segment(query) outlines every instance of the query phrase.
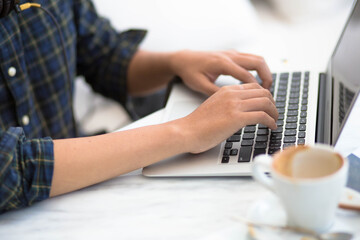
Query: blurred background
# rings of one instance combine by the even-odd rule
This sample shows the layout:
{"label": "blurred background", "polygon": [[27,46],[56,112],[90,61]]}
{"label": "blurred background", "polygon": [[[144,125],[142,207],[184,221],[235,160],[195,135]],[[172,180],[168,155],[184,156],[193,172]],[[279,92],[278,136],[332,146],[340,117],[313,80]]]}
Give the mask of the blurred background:
{"label": "blurred background", "polygon": [[[173,51],[183,49],[206,50],[220,50],[235,49],[239,51],[257,54],[265,57],[272,70],[288,68],[295,66],[302,70],[310,66],[325,70],[327,63],[351,8],[353,0],[191,0],[133,0],[129,1],[121,0],[93,0],[99,13],[110,20],[114,27],[120,31],[132,28],[148,29],[149,33],[140,48],[155,51]],[[132,120],[125,110],[117,103],[94,93],[83,79],[79,78],[76,82],[75,107],[75,115],[84,133],[89,134],[101,132],[110,132],[129,124]]]}

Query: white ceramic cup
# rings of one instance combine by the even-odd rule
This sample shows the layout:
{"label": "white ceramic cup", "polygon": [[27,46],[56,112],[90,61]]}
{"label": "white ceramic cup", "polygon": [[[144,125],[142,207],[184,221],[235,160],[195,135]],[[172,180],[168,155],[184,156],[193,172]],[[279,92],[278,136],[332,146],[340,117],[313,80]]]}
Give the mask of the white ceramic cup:
{"label": "white ceramic cup", "polygon": [[[287,214],[287,220],[289,226],[305,228],[319,233],[328,230],[333,224],[335,217],[335,212],[347,179],[348,165],[347,160],[333,150],[330,146],[318,144],[311,146],[301,146],[288,148],[281,152],[276,153],[273,157],[266,155],[257,156],[254,161],[252,171],[254,179],[275,193],[279,198],[282,203]],[[267,176],[266,172],[271,172],[271,178]]]}

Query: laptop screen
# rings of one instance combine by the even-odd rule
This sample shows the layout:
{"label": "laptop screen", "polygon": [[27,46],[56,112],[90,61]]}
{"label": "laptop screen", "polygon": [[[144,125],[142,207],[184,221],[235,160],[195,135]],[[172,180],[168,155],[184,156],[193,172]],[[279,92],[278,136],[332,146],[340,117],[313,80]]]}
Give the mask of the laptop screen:
{"label": "laptop screen", "polygon": [[352,103],[360,87],[360,4],[357,2],[342,34],[331,59],[331,65],[330,72],[333,82],[333,110],[332,121],[332,142],[335,142],[339,135],[343,124],[351,108]]}

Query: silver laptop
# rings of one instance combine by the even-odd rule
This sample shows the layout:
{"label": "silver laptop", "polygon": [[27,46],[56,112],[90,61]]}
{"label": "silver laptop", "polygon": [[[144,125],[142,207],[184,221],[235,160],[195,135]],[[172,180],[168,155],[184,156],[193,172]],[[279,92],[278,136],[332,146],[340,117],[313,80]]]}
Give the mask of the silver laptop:
{"label": "silver laptop", "polygon": [[[225,141],[207,152],[199,154],[181,154],[144,168],[143,175],[151,177],[204,176],[251,176],[251,164],[254,157],[260,154],[272,154],[287,147],[295,145],[311,144],[318,142],[334,145],[358,95],[360,84],[360,4],[355,2],[351,13],[331,58],[326,73],[322,73],[314,71],[301,71],[281,72],[273,74],[273,84],[270,90],[274,97],[279,114],[278,129],[272,130],[260,124],[245,127],[236,132]],[[203,95],[195,93],[181,85],[177,85],[173,90],[168,100],[165,110],[164,121],[176,119],[187,115],[197,108],[205,99]],[[227,79],[218,81],[219,85],[227,84]]]}

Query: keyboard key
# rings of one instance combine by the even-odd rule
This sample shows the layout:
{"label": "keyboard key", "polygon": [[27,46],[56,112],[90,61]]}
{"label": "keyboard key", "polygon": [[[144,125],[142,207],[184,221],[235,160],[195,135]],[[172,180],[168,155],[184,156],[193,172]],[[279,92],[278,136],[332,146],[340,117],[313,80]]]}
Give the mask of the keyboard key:
{"label": "keyboard key", "polygon": [[230,150],[229,149],[225,149],[223,153],[223,156],[229,156],[230,154]]}
{"label": "keyboard key", "polygon": [[305,138],[306,134],[303,130],[302,132],[299,132],[298,135],[299,138]]}
{"label": "keyboard key", "polygon": [[283,126],[284,125],[284,121],[282,120],[277,120],[276,123],[278,127]]}
{"label": "keyboard key", "polygon": [[307,112],[306,111],[302,111],[300,114],[301,119],[302,118],[307,117]]}
{"label": "keyboard key", "polygon": [[221,163],[229,163],[230,158],[228,157],[223,157]]}
{"label": "keyboard key", "polygon": [[295,143],[296,141],[296,137],[294,136],[285,136],[284,139],[284,143]]}
{"label": "keyboard key", "polygon": [[243,138],[244,139],[254,139],[255,137],[255,133],[244,133]]}
{"label": "keyboard key", "polygon": [[292,146],[295,146],[295,143],[284,143],[283,147],[284,149]]}
{"label": "keyboard key", "polygon": [[256,128],[255,126],[246,126],[244,130],[245,133],[251,133],[255,132]]}
{"label": "keyboard key", "polygon": [[245,147],[241,147],[239,153],[238,162],[250,162],[252,151],[252,147],[250,146],[243,146]]}
{"label": "keyboard key", "polygon": [[287,91],[285,90],[279,90],[277,94],[277,96],[286,96],[287,95]]}
{"label": "keyboard key", "polygon": [[289,104],[298,104],[299,103],[299,99],[296,99],[294,98],[289,100]]}
{"label": "keyboard key", "polygon": [[284,114],[279,112],[279,115],[278,120],[284,120]]}
{"label": "keyboard key", "polygon": [[307,121],[306,118],[301,118],[300,120],[300,124],[306,124]]}
{"label": "keyboard key", "polygon": [[258,156],[256,155],[266,154],[266,149],[255,149],[254,152],[253,157]]}
{"label": "keyboard key", "polygon": [[298,99],[300,95],[299,93],[291,93],[290,96],[290,98],[294,98]]}
{"label": "keyboard key", "polygon": [[302,107],[301,105],[301,111],[307,111],[307,105],[303,105]]}
{"label": "keyboard key", "polygon": [[286,91],[287,89],[287,84],[285,85],[279,84],[278,89],[280,91]]}
{"label": "keyboard key", "polygon": [[254,141],[252,140],[244,140],[241,142],[241,146],[252,146]]}
{"label": "keyboard key", "polygon": [[270,135],[272,140],[277,140],[275,139],[279,140],[277,139],[282,139],[282,133],[273,133]]}
{"label": "keyboard key", "polygon": [[298,145],[304,145],[305,143],[305,139],[303,138],[299,138],[298,141]]}
{"label": "keyboard key", "polygon": [[256,142],[255,145],[255,149],[266,149],[267,147],[267,142]]}
{"label": "keyboard key", "polygon": [[285,125],[285,129],[297,129],[297,124],[295,123],[288,123]]}
{"label": "keyboard key", "polygon": [[300,124],[299,129],[299,131],[306,131],[306,125],[304,124]]}
{"label": "keyboard key", "polygon": [[296,136],[297,131],[295,130],[297,129],[289,129],[285,130],[285,131],[284,135],[287,136]]}
{"label": "keyboard key", "polygon": [[296,110],[292,110],[287,112],[287,116],[297,116],[298,115],[298,111]]}
{"label": "keyboard key", "polygon": [[297,78],[295,77],[301,78],[301,74],[303,73],[299,72],[293,72],[292,76],[294,77],[292,78]]}
{"label": "keyboard key", "polygon": [[288,117],[286,120],[286,123],[297,123],[298,118],[295,116],[290,116],[292,117]]}
{"label": "keyboard key", "polygon": [[290,93],[299,93],[300,91],[300,87],[292,87],[290,91]]}
{"label": "keyboard key", "polygon": [[273,72],[272,77],[273,83],[276,79],[277,74],[275,72],[274,74]]}
{"label": "keyboard key", "polygon": [[270,131],[273,133],[282,133],[283,132],[283,128],[282,127],[278,127],[277,129]]}
{"label": "keyboard key", "polygon": [[231,149],[233,145],[233,143],[231,142],[226,142],[225,147],[225,149]]}
{"label": "keyboard key", "polygon": [[284,114],[285,112],[285,108],[279,108],[281,109],[277,109],[279,114]]}
{"label": "keyboard key", "polygon": [[240,136],[238,135],[233,135],[227,139],[227,142],[240,142]]}
{"label": "keyboard key", "polygon": [[285,102],[286,101],[286,97],[282,96],[278,96],[276,99],[276,102]]}
{"label": "keyboard key", "polygon": [[269,132],[268,128],[264,129],[258,129],[257,133],[258,137],[260,135],[268,135],[269,133]]}
{"label": "keyboard key", "polygon": [[260,124],[258,125],[258,129],[268,129],[268,127],[266,125]]}
{"label": "keyboard key", "polygon": [[277,151],[281,149],[279,148],[269,148],[268,154],[272,155],[273,154],[277,152]]}
{"label": "keyboard key", "polygon": [[281,143],[278,143],[274,144],[276,143],[271,143],[269,146],[269,148],[273,148],[280,149],[281,147]]}
{"label": "keyboard key", "polygon": [[298,110],[298,104],[291,104],[289,105],[288,106],[288,110]]}
{"label": "keyboard key", "polygon": [[267,142],[268,140],[268,136],[266,135],[259,135],[261,136],[258,135],[256,139],[256,142]]}
{"label": "keyboard key", "polygon": [[276,105],[277,108],[285,108],[285,102],[277,102]]}
{"label": "keyboard key", "polygon": [[238,153],[238,149],[231,149],[230,154],[232,156],[236,156]]}

